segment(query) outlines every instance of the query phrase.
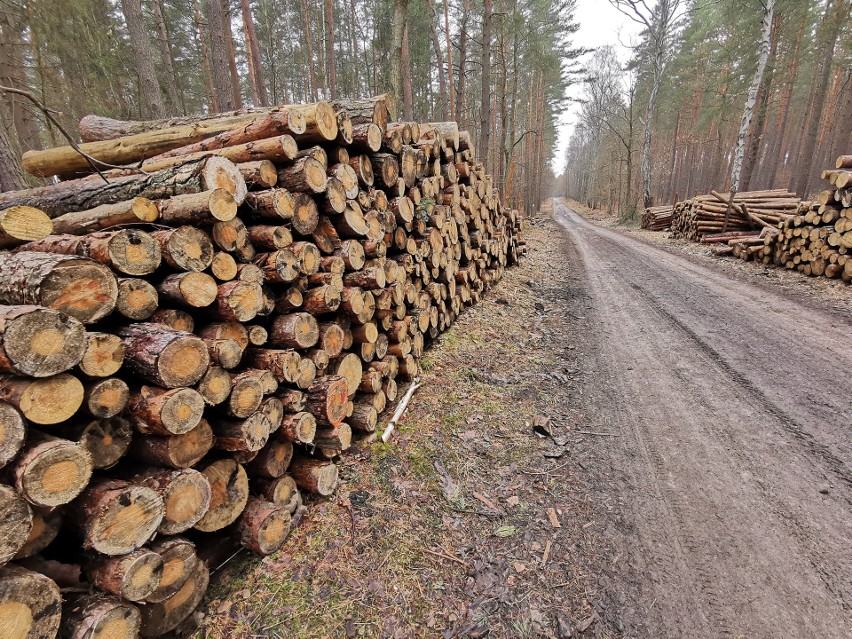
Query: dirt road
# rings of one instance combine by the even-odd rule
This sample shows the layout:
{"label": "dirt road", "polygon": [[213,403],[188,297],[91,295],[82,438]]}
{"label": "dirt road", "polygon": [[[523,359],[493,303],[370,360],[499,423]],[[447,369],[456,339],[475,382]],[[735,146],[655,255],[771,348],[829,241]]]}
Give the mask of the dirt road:
{"label": "dirt road", "polygon": [[607,585],[622,592],[610,614],[627,635],[678,637],[852,637],[852,451],[852,322],[850,318],[808,307],[754,282],[733,281],[724,273],[586,221],[558,202],[554,217],[569,238],[569,260],[588,299],[586,324],[588,342],[598,354],[599,425],[614,435],[595,449],[614,472],[605,492],[617,500],[618,522],[611,531],[626,563],[609,570]]}

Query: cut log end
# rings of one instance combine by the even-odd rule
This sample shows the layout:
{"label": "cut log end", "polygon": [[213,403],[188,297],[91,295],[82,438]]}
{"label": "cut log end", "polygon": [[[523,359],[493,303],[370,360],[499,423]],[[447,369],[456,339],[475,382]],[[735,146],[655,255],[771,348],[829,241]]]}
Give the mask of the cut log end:
{"label": "cut log end", "polygon": [[32,531],[34,522],[32,511],[26,500],[16,493],[14,489],[8,486],[0,485],[0,564],[4,564],[13,558],[26,544]]}
{"label": "cut log end", "polygon": [[0,568],[0,628],[3,632],[4,639],[50,639],[56,636],[60,625],[62,600],[59,588],[52,580],[38,573],[16,566],[11,565]]}
{"label": "cut log end", "polygon": [[40,209],[29,206],[13,206],[0,212],[0,247],[14,246],[23,242],[38,240],[51,235],[53,231],[53,223],[47,214]]}
{"label": "cut log end", "polygon": [[210,464],[202,470],[211,486],[211,502],[208,511],[194,527],[204,532],[211,532],[222,529],[235,521],[244,509],[248,499],[248,479],[244,468],[232,459],[221,459]]}

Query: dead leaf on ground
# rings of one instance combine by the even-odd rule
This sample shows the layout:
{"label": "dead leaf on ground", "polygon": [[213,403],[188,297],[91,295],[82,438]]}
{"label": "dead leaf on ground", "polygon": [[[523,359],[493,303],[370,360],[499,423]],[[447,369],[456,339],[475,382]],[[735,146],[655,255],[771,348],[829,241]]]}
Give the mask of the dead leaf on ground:
{"label": "dead leaf on ground", "polygon": [[517,527],[510,525],[505,525],[500,527],[496,530],[494,534],[499,537],[509,537],[515,535],[517,532]]}
{"label": "dead leaf on ground", "polygon": [[499,509],[492,501],[483,495],[477,492],[473,492],[473,496],[487,507],[495,511]]}
{"label": "dead leaf on ground", "polygon": [[520,502],[519,497],[516,495],[512,495],[506,499],[506,502],[508,506],[518,506]]}
{"label": "dead leaf on ground", "polygon": [[555,528],[561,528],[561,524],[559,520],[555,509],[551,507],[547,509],[546,513],[552,527]]}

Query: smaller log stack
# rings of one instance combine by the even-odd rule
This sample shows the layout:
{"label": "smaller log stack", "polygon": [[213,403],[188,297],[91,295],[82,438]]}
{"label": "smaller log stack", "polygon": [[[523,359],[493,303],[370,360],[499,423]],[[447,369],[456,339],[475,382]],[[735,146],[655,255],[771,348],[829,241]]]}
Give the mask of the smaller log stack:
{"label": "smaller log stack", "polygon": [[796,215],[799,208],[799,198],[793,193],[782,189],[762,191],[735,193],[733,209],[728,213],[727,195],[710,194],[697,196],[679,203],[674,208],[671,225],[673,237],[698,242],[706,235],[739,232],[759,231],[761,226],[773,226]]}
{"label": "smaller log stack", "polygon": [[646,208],[641,219],[641,228],[654,231],[663,231],[669,229],[671,226],[674,208],[674,205],[661,206]]}
{"label": "smaller log stack", "polygon": [[777,265],[791,270],[795,269],[809,276],[821,276],[831,278],[840,278],[847,283],[852,282],[852,154],[837,158],[836,169],[823,171],[821,177],[829,183],[829,188],[821,192],[814,202],[804,204],[801,214],[779,224],[779,238],[774,247],[773,262]]}
{"label": "smaller log stack", "polygon": [[204,559],[235,543],[263,555],[278,550],[303,510],[302,493],[331,495],[339,477],[335,462],[356,436],[374,433],[380,415],[395,404],[399,384],[416,376],[423,349],[525,254],[520,215],[503,207],[495,186],[476,159],[470,137],[454,123],[390,123],[387,101],[380,98],[285,106],[189,120],[127,123],[88,116],[82,124],[86,152],[104,161],[140,163],[144,171],[119,169],[91,177],[77,152],[64,148],[27,153],[23,165],[34,174],[69,178],[54,185],[0,195],[0,240],[10,250],[0,252],[0,632],[12,628],[13,636],[123,639],[167,634],[184,621],[202,601],[210,577]]}

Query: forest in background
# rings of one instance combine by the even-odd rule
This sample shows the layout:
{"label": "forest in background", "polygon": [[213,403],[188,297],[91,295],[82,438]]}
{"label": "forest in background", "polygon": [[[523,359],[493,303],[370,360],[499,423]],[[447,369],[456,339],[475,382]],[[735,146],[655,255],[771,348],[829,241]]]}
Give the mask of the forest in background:
{"label": "forest in background", "polygon": [[[601,48],[591,57],[580,120],[565,151],[567,168],[555,189],[561,194],[633,218],[643,203],[642,145],[656,66],[659,70],[659,92],[651,119],[650,186],[654,204],[668,203],[714,189],[730,189],[735,148],[749,92],[760,60],[762,27],[768,2],[759,0],[660,0],[646,16],[648,22],[628,64],[621,64],[614,48]],[[852,4],[849,0],[776,0],[768,32],[766,64],[756,95],[745,142],[738,191],[786,187],[806,198],[819,189],[820,170],[834,167],[835,157],[852,149]],[[636,20],[636,2],[611,0]],[[665,26],[661,7],[670,10],[671,23]]]}
{"label": "forest in background", "polygon": [[[457,120],[473,133],[477,149],[510,205],[529,210],[551,189],[549,163],[556,141],[555,118],[563,103],[566,87],[579,78],[579,52],[570,45],[575,0],[60,0],[0,0],[0,84],[27,90],[51,109],[64,128],[76,136],[78,120],[89,112],[121,119],[145,119],[176,115],[226,111],[252,105],[302,103],[337,97],[364,97],[389,92],[395,96],[399,118],[409,120]],[[0,150],[16,160],[23,151],[66,143],[61,135],[25,97],[4,93],[2,98]],[[6,176],[6,190],[17,185]]]}

